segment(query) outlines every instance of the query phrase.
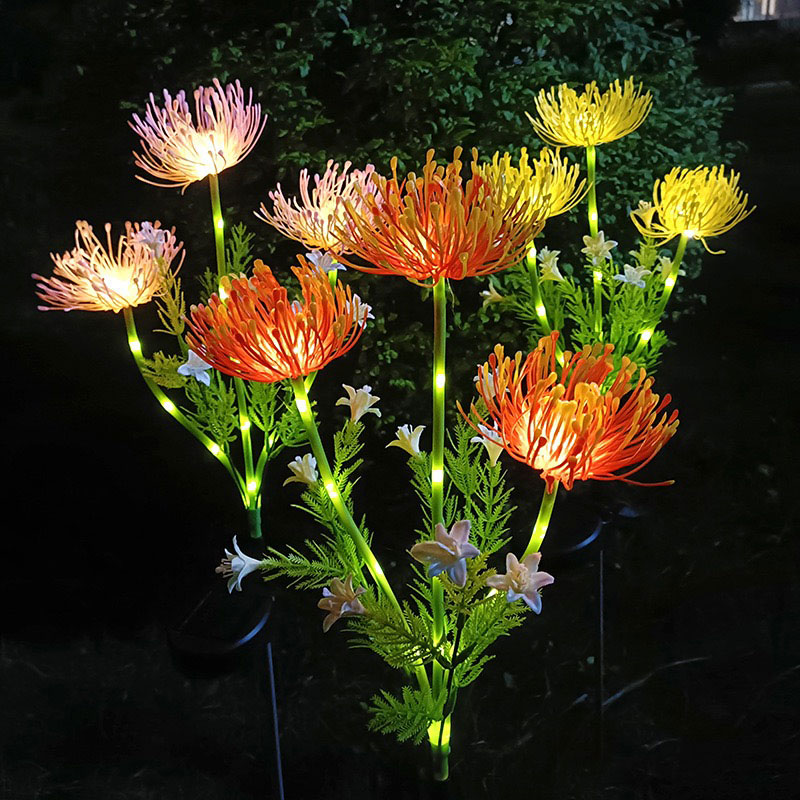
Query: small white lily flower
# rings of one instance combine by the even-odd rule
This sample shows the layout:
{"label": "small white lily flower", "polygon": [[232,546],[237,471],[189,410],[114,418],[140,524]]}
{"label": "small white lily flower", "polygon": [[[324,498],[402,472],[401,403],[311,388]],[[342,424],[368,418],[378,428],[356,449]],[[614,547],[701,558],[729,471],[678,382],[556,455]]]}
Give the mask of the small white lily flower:
{"label": "small white lily flower", "polygon": [[316,249],[306,253],[306,257],[307,261],[317,268],[326,272],[344,270],[346,270],[345,265],[338,263],[329,253]]}
{"label": "small white lily flower", "polygon": [[354,302],[357,304],[357,322],[362,325],[365,325],[367,320],[374,319],[374,315],[371,312],[371,306],[363,302],[358,295],[353,295],[351,299],[346,300],[344,306],[345,313],[350,313]]}
{"label": "small white lily flower", "polygon": [[249,574],[259,569],[261,562],[243,553],[238,545],[237,537],[233,537],[234,554],[225,549],[226,558],[222,559],[220,565],[215,568],[215,572],[228,578],[227,587],[230,594],[235,590],[242,592],[241,581]]}
{"label": "small white lily flower", "polygon": [[507,573],[503,575],[497,575],[487,578],[486,584],[494,589],[506,591],[507,602],[514,602],[521,598],[538,615],[543,608],[539,591],[542,587],[555,583],[552,575],[542,572],[538,572],[538,567],[542,554],[537,552],[529,555],[520,562],[513,554],[509,553],[506,558],[506,565]]}
{"label": "small white lily flower", "polygon": [[412,430],[410,425],[406,424],[397,428],[396,434],[397,438],[388,444],[387,448],[391,446],[396,446],[402,448],[412,456],[419,456],[421,452],[419,445],[420,436],[425,428],[425,425],[419,425]]}
{"label": "small white lily flower", "polygon": [[210,376],[209,371],[213,368],[193,351],[189,349],[187,362],[181,365],[177,369],[177,373],[186,377],[193,377],[199,382],[207,386],[210,386]]}
{"label": "small white lily flower", "polygon": [[333,579],[329,588],[323,588],[322,592],[323,596],[318,602],[318,608],[328,612],[323,622],[323,631],[327,633],[332,625],[342,617],[366,615],[366,609],[358,598],[367,590],[362,587],[353,590],[352,582],[353,576],[349,574],[343,583],[338,577]]}
{"label": "small white lily flower", "polygon": [[134,241],[141,243],[148,247],[156,258],[161,258],[163,253],[164,245],[167,243],[168,231],[164,229],[154,227],[151,222],[142,222],[138,231],[134,236]]}
{"label": "small white lily flower", "polygon": [[592,264],[596,265],[602,261],[607,260],[611,258],[610,251],[616,247],[618,243],[613,240],[605,241],[605,236],[603,231],[599,231],[597,235],[593,237],[589,236],[583,236],[583,240],[585,247],[580,250],[585,254]]}
{"label": "small white lily flower", "polygon": [[479,369],[479,373],[473,379],[474,383],[478,384],[478,390],[487,395],[492,396],[496,396],[493,373],[490,371],[483,375],[481,374],[483,365],[478,365]]}
{"label": "small white lily flower", "polygon": [[482,304],[482,308],[486,308],[487,305],[503,302],[506,298],[497,291],[493,283],[489,280],[488,289],[480,292],[480,296],[484,298]]}
{"label": "small white lily flower", "polygon": [[413,558],[426,565],[428,577],[434,577],[446,571],[454,584],[461,587],[465,585],[467,576],[466,559],[478,556],[480,552],[477,547],[468,542],[471,523],[467,519],[454,523],[449,533],[443,524],[439,523],[435,526],[435,540],[417,543],[409,551]]}
{"label": "small white lily flower", "polygon": [[293,475],[285,480],[283,484],[284,486],[292,482],[300,482],[311,486],[317,483],[319,478],[316,459],[312,454],[308,453],[301,457],[297,456],[288,466]]}
{"label": "small white lily flower", "polygon": [[656,209],[650,201],[639,201],[638,208],[632,211],[632,214],[639,218],[644,228],[648,228],[651,226],[653,217],[656,212]]}
{"label": "small white lily flower", "polygon": [[[665,280],[670,275],[673,263],[673,259],[667,256],[660,256],[658,259],[659,268],[661,276]],[[686,272],[680,268],[677,274],[679,276],[685,276]]]}
{"label": "small white lily flower", "polygon": [[482,434],[471,438],[470,442],[484,444],[492,466],[496,465],[499,457],[504,449],[500,439],[495,431],[482,424],[478,424],[478,428]]}
{"label": "small white lily flower", "polygon": [[642,267],[633,267],[629,265],[623,265],[624,272],[613,276],[615,280],[642,288],[645,288],[644,277],[653,273],[651,271]]}
{"label": "small white lily flower", "polygon": [[351,422],[356,422],[367,413],[374,413],[376,416],[381,417],[380,409],[371,407],[381,399],[371,394],[372,387],[368,385],[356,390],[351,386],[344,384],[342,385],[349,397],[342,397],[337,400],[335,405],[346,405],[350,408],[351,418]]}
{"label": "small white lily flower", "polygon": [[557,266],[558,257],[561,251],[555,250],[550,250],[545,247],[538,252],[538,262],[540,266],[540,280],[562,281],[564,279]]}

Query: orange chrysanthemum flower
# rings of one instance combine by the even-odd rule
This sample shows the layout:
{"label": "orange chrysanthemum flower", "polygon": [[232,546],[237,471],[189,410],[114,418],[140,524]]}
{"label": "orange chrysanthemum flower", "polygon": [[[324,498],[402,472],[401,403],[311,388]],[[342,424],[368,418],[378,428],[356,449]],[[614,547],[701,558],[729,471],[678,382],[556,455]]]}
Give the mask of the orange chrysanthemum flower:
{"label": "orange chrysanthemum flower", "polygon": [[345,213],[344,202],[349,202],[355,213],[362,214],[366,212],[364,197],[374,193],[375,188],[370,177],[375,167],[370,164],[363,170],[356,169],[349,173],[351,162],[346,162],[340,174],[339,166],[329,159],[324,176],[314,175],[314,187],[309,191],[309,174],[305,168],[300,172],[299,185],[300,199],[285,196],[280,184],[268,194],[274,206],[271,213],[262,202],[260,215],[257,211],[256,216],[274,227],[285,236],[300,242],[310,249],[318,249],[334,254],[341,252],[343,244],[335,232],[341,226]]}
{"label": "orange chrysanthemum flower", "polygon": [[372,174],[376,188],[374,195],[362,196],[368,212],[364,214],[350,202],[345,202],[346,222],[337,230],[344,250],[364,259],[372,266],[360,265],[342,257],[342,262],[362,271],[377,274],[399,274],[416,283],[431,286],[441,278],[457,279],[490,274],[510,267],[522,257],[529,241],[544,226],[544,220],[532,219],[526,212],[522,187],[512,194],[493,191],[491,184],[480,174],[477,162],[477,152],[473,151],[472,176],[465,182],[462,178],[461,148],[455,148],[453,162],[441,166],[434,159],[434,150],[429,151],[420,177],[411,172],[404,181],[397,177],[397,158],[391,159],[392,178]]}
{"label": "orange chrysanthemum flower", "polygon": [[151,92],[143,120],[136,113],[129,125],[140,138],[142,154],[134,152],[135,165],[159,180],[153,181],[138,175],[139,180],[158,186],[186,188],[190,183],[201,180],[211,174],[215,175],[243,160],[251,151],[264,129],[266,114],[262,120],[260,103],[253,103],[252,88],[246,100],[244,90],[238,81],[224,87],[214,78],[212,87],[199,87],[194,91],[195,107],[195,120],[192,115],[183,89],[173,98],[167,90],[163,91],[164,107],[160,108]]}
{"label": "orange chrysanthemum flower", "polygon": [[37,274],[31,275],[37,282],[37,296],[45,303],[37,308],[42,311],[53,310],[118,311],[149,302],[161,289],[172,262],[183,245],[176,240],[174,230],[161,229],[159,222],[126,223],[126,234],[120,237],[115,251],[111,237],[111,224],[106,224],[107,247],[102,244],[87,221],[76,221],[76,247],[62,255],[50,254],[55,264],[53,277],[45,278]]}
{"label": "orange chrysanthemum flower", "polygon": [[662,399],[652,391],[652,380],[626,358],[609,386],[603,387],[614,368],[611,344],[586,345],[580,353],[563,352],[565,366],[559,367],[556,360],[556,343],[559,334],[555,332],[542,340],[523,362],[519,351],[513,359],[507,357],[499,344],[486,363],[479,367],[477,389],[487,409],[485,417],[473,403],[471,424],[480,432],[478,425],[486,426],[482,434],[499,443],[514,458],[540,471],[550,492],[558,481],[571,490],[575,480],[624,480],[647,464],[674,434],[678,425],[678,411],[662,413],[672,400],[668,394]]}
{"label": "orange chrysanthemum flower", "polygon": [[192,306],[187,339],[190,348],[204,360],[223,373],[244,379],[268,383],[309,375],[350,350],[363,332],[371,308],[339,283],[333,289],[325,272],[311,266],[300,256],[301,266],[291,268],[301,284],[303,300],[290,301],[286,289],[278,283],[269,267],[256,259],[252,277],[224,277],[220,282],[226,296],[224,301],[215,293],[207,305]]}

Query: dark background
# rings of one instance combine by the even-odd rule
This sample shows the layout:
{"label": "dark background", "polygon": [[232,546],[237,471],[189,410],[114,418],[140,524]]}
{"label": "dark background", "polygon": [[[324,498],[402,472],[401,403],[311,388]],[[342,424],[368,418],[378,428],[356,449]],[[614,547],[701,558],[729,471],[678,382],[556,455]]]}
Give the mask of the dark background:
{"label": "dark background", "polygon": [[[597,753],[596,678],[597,547],[572,560],[551,560],[558,581],[545,592],[544,613],[496,647],[497,658],[459,700],[452,761],[454,797],[525,794],[564,798],[791,798],[797,796],[800,756],[800,607],[797,534],[797,208],[799,99],[795,39],[777,26],[720,26],[694,3],[688,21],[703,38],[698,55],[706,80],[730,87],[736,100],[723,134],[748,145],[737,166],[758,210],[723,240],[727,255],[709,258],[695,288],[709,303],[670,330],[680,345],[667,353],[656,381],[681,410],[681,428],[645,476],[677,480],[671,489],[587,487],[559,500],[555,514],[569,520],[572,506],[596,504],[607,513],[627,506],[629,516],[610,515],[603,537],[606,589],[606,706],[602,758]],[[129,358],[121,320],[109,314],[39,314],[28,274],[49,271],[48,251],[69,247],[73,220],[133,217],[163,195],[131,179],[96,192],[106,171],[117,175],[124,158],[115,109],[90,139],[63,149],[70,114],[55,119],[42,107],[69,3],[40,3],[6,17],[6,76],[0,120],[4,214],[3,270],[7,299],[0,319],[5,357],[5,491],[0,798],[254,798],[270,794],[263,642],[258,640],[226,675],[198,677],[181,669],[169,652],[165,634],[181,608],[215,579],[211,570],[231,535],[243,532],[242,515],[222,469],[157,408]],[[272,622],[288,797],[426,797],[425,752],[366,732],[363,700],[397,679],[369,654],[348,650],[341,630],[323,637],[313,595],[280,593]],[[387,434],[374,435],[362,484],[362,499],[387,561],[403,559],[414,511],[410,496],[381,445]],[[303,515],[286,507],[295,494],[280,487],[290,455],[268,468],[264,530],[277,545],[312,532]],[[526,529],[539,488],[518,470],[515,528]],[[332,403],[352,361],[345,360],[319,378],[320,403]],[[197,207],[205,203],[204,186],[186,192]]]}

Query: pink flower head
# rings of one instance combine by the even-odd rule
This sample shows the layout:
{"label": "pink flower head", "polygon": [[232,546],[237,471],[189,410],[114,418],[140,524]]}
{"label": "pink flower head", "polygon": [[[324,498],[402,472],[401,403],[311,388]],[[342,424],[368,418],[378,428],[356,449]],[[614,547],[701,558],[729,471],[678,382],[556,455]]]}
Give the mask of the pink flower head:
{"label": "pink flower head", "polygon": [[341,171],[338,163],[328,160],[324,175],[314,174],[314,187],[309,191],[310,180],[308,170],[304,169],[300,172],[299,183],[300,199],[285,196],[280,184],[268,194],[274,208],[270,212],[262,202],[260,213],[256,211],[256,216],[274,227],[285,236],[300,242],[309,248],[319,249],[331,253],[343,253],[343,246],[335,231],[348,216],[343,204],[349,203],[353,213],[363,215],[367,213],[366,197],[373,194],[376,188],[371,178],[374,171],[374,165],[367,165],[364,170],[355,169],[350,172],[351,162],[347,161]]}
{"label": "pink flower head", "polygon": [[142,154],[134,152],[136,166],[153,176],[158,182],[137,175],[140,180],[159,186],[179,186],[185,189],[190,183],[201,180],[211,174],[215,175],[243,160],[251,151],[263,131],[267,116],[262,117],[260,104],[253,102],[252,88],[245,99],[245,92],[238,80],[223,87],[215,77],[212,87],[201,86],[194,90],[195,113],[193,118],[183,89],[173,98],[167,90],[163,91],[164,104],[162,109],[151,92],[144,117],[134,114],[130,126],[140,138]]}
{"label": "pink flower head", "polygon": [[541,559],[541,553],[536,552],[527,556],[520,562],[513,554],[509,553],[506,558],[506,574],[492,576],[486,579],[487,585],[498,590],[506,591],[507,602],[513,602],[521,598],[537,614],[541,613],[542,605],[539,591],[542,587],[555,583],[552,575],[542,572],[538,572],[538,566]]}
{"label": "pink flower head", "polygon": [[318,607],[329,612],[323,622],[323,631],[327,632],[334,623],[343,617],[350,616],[363,615],[367,613],[365,608],[357,598],[366,591],[362,586],[354,590],[352,586],[352,575],[348,575],[344,583],[338,578],[332,579],[330,588],[323,588],[323,596],[318,603]]}
{"label": "pink flower head", "polygon": [[76,247],[62,255],[50,254],[55,266],[52,277],[45,278],[37,274],[32,276],[37,282],[37,295],[44,303],[38,307],[41,311],[56,310],[118,311],[148,302],[161,290],[171,263],[183,245],[177,241],[173,230],[160,229],[160,223],[126,223],[126,234],[120,237],[115,251],[111,236],[111,224],[105,224],[107,246],[102,244],[87,221],[76,221]]}
{"label": "pink flower head", "polygon": [[468,542],[471,523],[466,520],[454,523],[449,534],[443,524],[439,523],[435,526],[435,540],[418,543],[411,548],[410,553],[414,559],[428,566],[427,572],[429,577],[434,577],[444,572],[448,574],[453,583],[461,587],[465,586],[467,573],[466,566],[466,559],[478,556],[480,552],[477,547]]}

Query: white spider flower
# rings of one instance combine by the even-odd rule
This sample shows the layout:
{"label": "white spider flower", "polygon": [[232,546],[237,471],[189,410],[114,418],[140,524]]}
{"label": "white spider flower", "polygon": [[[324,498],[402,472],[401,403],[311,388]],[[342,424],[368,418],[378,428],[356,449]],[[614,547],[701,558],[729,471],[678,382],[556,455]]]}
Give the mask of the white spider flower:
{"label": "white spider flower", "polygon": [[425,428],[423,424],[411,429],[410,425],[406,424],[397,428],[396,434],[397,438],[388,444],[387,448],[391,446],[396,446],[401,448],[407,452],[413,457],[419,456],[421,452],[419,444],[421,434]]}
{"label": "white spider flower", "polygon": [[645,282],[644,278],[648,275],[652,274],[652,271],[643,267],[635,267],[628,265],[623,265],[624,273],[617,274],[612,277],[622,283],[626,283],[641,288],[645,288]]}
{"label": "white spider flower", "polygon": [[483,299],[482,308],[486,308],[486,306],[495,303],[499,303],[505,301],[506,298],[497,291],[493,283],[489,280],[488,289],[480,292],[480,295]]}
{"label": "white spider flower", "polygon": [[319,481],[319,476],[316,468],[318,463],[312,454],[308,453],[303,456],[297,456],[288,466],[293,475],[285,480],[283,484],[284,486],[292,482],[298,482],[306,484],[310,486],[315,484]]}
{"label": "white spider flower", "polygon": [[605,236],[603,231],[599,231],[596,236],[583,236],[583,240],[585,247],[580,250],[585,254],[592,264],[596,265],[602,261],[607,260],[611,258],[610,251],[616,247],[618,243],[613,240],[605,240]]}
{"label": "white spider flower", "polygon": [[492,466],[496,465],[499,457],[504,449],[496,433],[485,425],[479,424],[480,435],[471,438],[470,442],[482,444],[485,446],[487,452]]}
{"label": "white spider flower", "polygon": [[538,572],[538,566],[541,559],[541,553],[536,552],[529,555],[521,562],[510,552],[506,558],[506,574],[502,575],[498,574],[487,578],[486,584],[492,588],[506,592],[507,602],[513,602],[521,598],[537,614],[541,613],[542,603],[539,591],[542,587],[555,583],[552,575],[542,572]]}
{"label": "white spider flower", "polygon": [[430,578],[446,572],[455,585],[461,587],[465,585],[467,576],[466,559],[478,556],[480,552],[477,547],[468,542],[471,523],[465,519],[454,524],[449,533],[443,524],[439,523],[435,526],[435,540],[417,543],[409,551],[413,558],[427,566],[427,573]]}
{"label": "white spider flower", "polygon": [[210,376],[209,371],[213,368],[192,350],[188,350],[188,361],[177,368],[177,373],[186,377],[194,377],[196,381],[200,382],[207,386],[210,386]]}
{"label": "white spider flower", "polygon": [[381,399],[371,394],[372,386],[365,385],[359,389],[355,389],[350,385],[342,384],[348,396],[337,399],[335,406],[344,405],[350,407],[351,422],[357,422],[367,413],[373,413],[380,418],[381,414],[379,408],[372,407]]}
{"label": "white spider flower", "polygon": [[220,565],[215,568],[215,572],[228,579],[227,587],[230,594],[235,590],[242,592],[241,581],[249,574],[259,569],[261,562],[243,553],[238,545],[237,537],[233,537],[234,552],[232,553],[225,549],[226,558],[222,559]]}
{"label": "white spider flower", "polygon": [[561,251],[549,249],[545,247],[538,252],[538,260],[540,267],[540,279],[544,281],[548,280],[557,281],[562,281],[564,279],[557,266],[558,257]]}
{"label": "white spider flower", "polygon": [[338,262],[327,252],[317,249],[305,253],[306,260],[317,268],[327,272],[334,270],[346,270],[346,266]]}

